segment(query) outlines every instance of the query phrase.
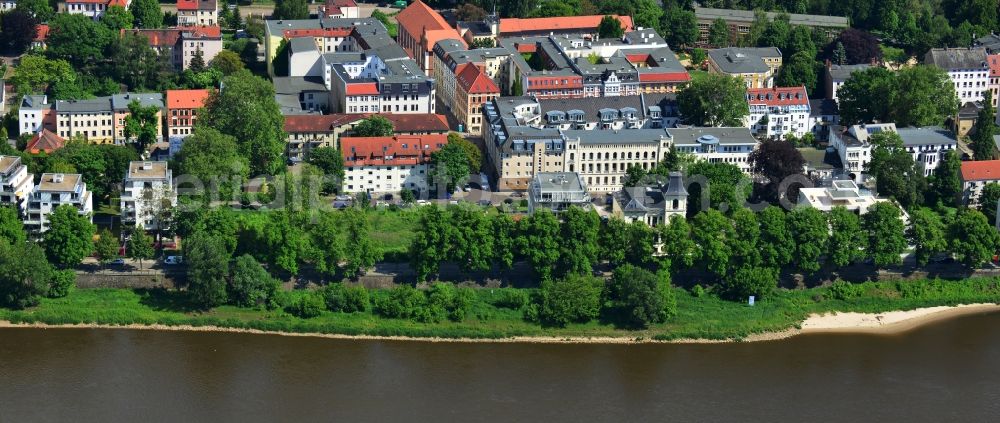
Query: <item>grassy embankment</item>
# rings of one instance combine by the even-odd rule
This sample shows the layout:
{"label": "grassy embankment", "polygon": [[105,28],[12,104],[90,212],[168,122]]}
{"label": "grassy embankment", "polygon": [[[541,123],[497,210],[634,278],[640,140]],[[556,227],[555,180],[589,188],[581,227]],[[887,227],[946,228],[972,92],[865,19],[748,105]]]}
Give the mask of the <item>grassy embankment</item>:
{"label": "grassy embankment", "polygon": [[[838,295],[828,287],[794,291],[782,290],[752,306],[723,300],[709,294],[696,297],[681,289],[676,289],[679,313],[666,323],[643,330],[624,330],[598,321],[561,328],[544,327],[524,320],[522,311],[495,307],[490,302],[498,296],[497,290],[476,289],[478,299],[464,322],[421,323],[405,320],[383,318],[368,312],[348,314],[328,312],[312,319],[300,319],[280,310],[266,311],[223,306],[205,313],[188,309],[183,292],[100,289],[75,291],[65,298],[45,299],[36,307],[19,311],[0,309],[0,320],[54,324],[85,323],[114,325],[145,324],[216,326],[277,331],[362,335],[459,338],[499,338],[517,336],[574,337],[614,337],[670,340],[685,338],[718,339],[741,339],[753,334],[782,331],[794,327],[810,314],[832,311],[883,312],[933,306],[1000,302],[1000,279],[976,278],[960,281],[879,282],[853,286],[853,293]],[[290,295],[302,295],[301,290]]]}

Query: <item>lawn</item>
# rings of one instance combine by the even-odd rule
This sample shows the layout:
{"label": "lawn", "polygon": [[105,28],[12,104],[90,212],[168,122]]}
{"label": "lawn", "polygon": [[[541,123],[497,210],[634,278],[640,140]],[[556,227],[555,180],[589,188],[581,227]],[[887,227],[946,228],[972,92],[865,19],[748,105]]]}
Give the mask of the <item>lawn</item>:
{"label": "lawn", "polygon": [[[0,319],[16,322],[71,323],[124,324],[206,325],[279,331],[329,333],[333,334],[432,337],[499,338],[515,336],[585,337],[613,337],[659,339],[695,338],[710,339],[742,339],[752,334],[779,331],[795,327],[809,314],[836,311],[879,312],[968,303],[991,303],[1000,301],[1000,285],[996,278],[974,278],[961,281],[924,280],[909,282],[893,281],[840,286],[843,290],[827,287],[798,290],[780,290],[757,302],[755,306],[721,299],[709,293],[696,296],[686,290],[675,288],[678,313],[665,323],[642,330],[624,330],[602,321],[570,325],[564,328],[544,327],[524,319],[524,309],[516,310],[493,306],[493,298],[500,293],[495,289],[478,289],[470,314],[463,322],[420,323],[408,320],[383,318],[370,312],[352,313],[324,312],[316,318],[300,319],[280,310],[259,310],[224,306],[208,311],[198,311],[189,306],[185,292],[156,290],[89,289],[75,291],[65,298],[43,299],[37,307],[19,311],[0,309]],[[293,297],[305,294],[305,290],[286,294]]]}
{"label": "lawn", "polygon": [[397,252],[406,251],[413,239],[418,220],[417,207],[408,209],[388,210],[374,210],[366,213],[372,228],[371,237],[385,252]]}
{"label": "lawn", "polygon": [[699,70],[690,70],[689,73],[691,77],[692,81],[703,79],[707,77],[708,73],[707,71]]}

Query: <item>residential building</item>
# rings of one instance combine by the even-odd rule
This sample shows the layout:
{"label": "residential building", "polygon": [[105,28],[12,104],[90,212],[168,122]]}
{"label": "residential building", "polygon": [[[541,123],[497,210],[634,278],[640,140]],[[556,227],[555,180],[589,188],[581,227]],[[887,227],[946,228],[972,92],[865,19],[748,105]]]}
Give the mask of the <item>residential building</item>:
{"label": "residential building", "polygon": [[166,127],[168,139],[180,139],[192,134],[199,110],[205,106],[206,102],[212,91],[205,89],[188,89],[186,90],[166,90]]}
{"label": "residential building", "polygon": [[643,95],[599,97],[590,97],[575,99],[537,99],[543,119],[534,126],[558,129],[614,130],[652,128],[663,128],[658,119],[650,117],[655,106],[645,106]]}
{"label": "residential building", "polygon": [[797,149],[804,159],[803,174],[812,180],[817,182],[821,182],[836,179],[845,179],[845,172],[837,150],[831,147],[823,149],[814,147],[802,147]]}
{"label": "residential building", "polygon": [[23,214],[26,208],[27,200],[34,188],[33,175],[28,173],[27,166],[23,164],[20,157],[16,156],[0,156],[0,206],[12,206],[17,210],[19,214]]}
{"label": "residential building", "polygon": [[111,96],[82,100],[59,100],[53,105],[53,109],[50,113],[54,114],[55,128],[54,132],[63,138],[82,137],[93,143],[113,143],[122,144],[128,141],[124,135],[125,121],[130,113],[128,106],[132,101],[137,101],[143,106],[154,106],[160,109],[157,113],[157,129],[158,139],[162,139],[162,123],[163,95],[158,93],[126,93]]}
{"label": "residential building", "polygon": [[26,151],[31,154],[39,154],[41,153],[50,154],[59,149],[65,146],[65,140],[61,137],[46,128],[43,128],[33,136],[26,145],[25,150]]}
{"label": "residential building", "polygon": [[1000,183],[1000,160],[989,160],[985,161],[963,161],[961,164],[961,173],[963,193],[963,203],[973,207],[979,205],[979,201],[982,191],[986,184],[993,183]]}
{"label": "residential building", "polygon": [[[499,32],[498,37],[506,38],[544,36],[552,35],[559,36],[566,34],[583,34],[595,39],[601,21],[605,15],[590,15],[586,16],[574,16],[531,18],[504,18],[499,20]],[[626,33],[633,31],[635,27],[632,18],[628,16],[610,15],[618,19]]]}
{"label": "residential building", "polygon": [[683,179],[683,175],[679,172],[671,172],[666,183],[657,182],[646,186],[627,187],[613,195],[612,206],[612,214],[621,218],[628,222],[642,221],[651,227],[668,223],[671,217],[676,215],[682,217],[686,217],[688,194]]}
{"label": "residential building", "polygon": [[[330,91],[320,76],[290,76],[288,77],[274,77],[272,81],[274,86],[276,99],[281,109],[283,115],[309,115],[322,114],[330,109]],[[298,41],[303,39],[295,39]]]}
{"label": "residential building", "polygon": [[533,177],[528,190],[528,212],[533,213],[538,210],[546,209],[556,213],[564,211],[574,206],[589,209],[591,205],[591,199],[586,185],[578,173],[572,172],[540,172]]}
{"label": "residential building", "polygon": [[479,67],[482,71],[495,85],[497,81],[506,79],[500,76],[501,68],[507,69],[511,67],[502,65],[509,61],[512,52],[502,47],[467,50],[463,44],[457,40],[443,40],[435,45],[433,52],[433,62],[431,76],[435,80],[436,94],[439,102],[446,108],[440,112],[455,114],[452,110],[456,105],[456,97],[457,83],[456,74],[459,67],[470,64]]}
{"label": "residential building", "polygon": [[990,54],[996,54],[1000,53],[1000,35],[995,34],[991,34],[975,39],[973,45],[977,47],[981,47],[985,49]]}
{"label": "residential building", "polygon": [[55,114],[51,103],[47,102],[47,96],[43,95],[24,95],[21,102],[18,112],[19,122],[19,134],[31,134],[39,132],[44,128],[54,131],[56,130]]}
{"label": "residential building", "polygon": [[353,0],[326,0],[324,6],[320,6],[320,16],[327,18],[340,18],[355,19],[359,18],[360,12],[358,4]]}
{"label": "residential building", "polygon": [[[286,150],[287,157],[294,161],[301,161],[306,159],[312,149],[322,147],[339,148],[339,139],[343,136],[350,136],[354,126],[373,114],[332,114],[330,115],[285,115],[284,131],[288,134]],[[391,121],[396,135],[415,136],[433,134],[447,134],[450,130],[444,115],[430,114],[384,114],[379,115]]]}
{"label": "residential building", "polygon": [[946,72],[953,83],[960,103],[983,101],[983,92],[988,90],[990,69],[988,64],[986,50],[982,48],[945,48],[941,49],[935,48],[927,52],[924,59],[924,63],[936,66]]}
{"label": "residential building", "polygon": [[50,31],[50,28],[48,24],[38,24],[36,34],[31,44],[31,49],[44,50],[47,48],[47,37]]}
{"label": "residential building", "polygon": [[671,134],[663,129],[633,129],[620,131],[560,130],[565,146],[564,158],[560,161],[565,164],[564,170],[579,173],[591,191],[596,192],[613,193],[623,188],[628,168],[633,166],[640,167],[644,170],[649,171],[660,162],[670,148]]}
{"label": "residential building", "polygon": [[140,226],[147,231],[164,229],[163,214],[169,212],[177,203],[177,198],[173,183],[172,172],[165,161],[131,161],[124,179],[120,205],[122,224],[128,226]]}
{"label": "residential building", "polygon": [[759,137],[775,139],[782,139],[789,134],[799,138],[813,130],[810,119],[811,107],[808,95],[804,86],[796,87],[783,87],[748,89],[746,94],[750,112],[746,120],[747,126]]}
{"label": "residential building", "polygon": [[[266,20],[264,43],[269,75],[274,76],[273,61],[282,40],[292,41],[299,38],[311,40],[317,53],[339,53],[350,52],[357,53],[361,51],[395,43],[382,23],[375,18],[324,18],[322,19],[285,20]],[[291,73],[292,76],[304,76],[311,73]],[[299,67],[290,65],[290,70],[294,72]],[[307,62],[315,65],[316,59]],[[289,47],[296,47],[293,43]]]}
{"label": "residential building", "polygon": [[849,178],[858,182],[864,182],[867,177],[864,171],[871,159],[871,144],[867,141],[871,135],[884,131],[896,132],[895,124],[891,123],[855,125],[846,128],[838,125],[831,126],[828,135],[828,145],[836,149],[843,167]]}
{"label": "residential building", "polygon": [[442,16],[422,1],[416,0],[395,16],[398,24],[398,30],[397,41],[409,57],[415,60],[425,74],[430,76],[433,62],[431,59],[434,46],[437,42],[447,39],[454,39],[464,43],[464,40],[459,33],[446,22]]}
{"label": "residential building", "polygon": [[23,222],[26,229],[32,232],[39,233],[47,231],[49,226],[49,216],[58,206],[69,205],[77,209],[78,213],[92,219],[93,206],[91,193],[80,174],[45,173],[41,177],[28,199]]}
{"label": "residential building", "polygon": [[744,81],[748,89],[771,88],[774,84],[773,80],[782,64],[782,58],[780,50],[774,47],[764,48],[725,48],[708,51],[708,72],[740,78]]}
{"label": "residential building", "polygon": [[860,214],[865,214],[870,207],[880,202],[890,201],[886,199],[877,198],[869,191],[860,189],[854,181],[848,180],[835,180],[829,187],[799,188],[798,207],[811,207],[824,212],[829,212],[835,207],[843,207],[850,211]]}
{"label": "residential building", "polygon": [[460,66],[456,71],[457,93],[453,111],[456,118],[460,123],[465,131],[473,135],[478,135],[482,134],[483,120],[482,108],[484,104],[500,96],[499,88],[485,73],[478,65],[467,63]]}
{"label": "residential building", "polygon": [[[990,54],[987,58],[988,66],[990,71],[989,76],[988,88],[991,93],[992,105],[994,110],[998,110],[998,104],[1000,104],[1000,83],[1000,54]],[[996,123],[1000,124],[1000,112],[998,112],[995,122]]]}
{"label": "residential building", "polygon": [[838,100],[838,94],[839,90],[848,79],[856,72],[863,71],[871,67],[869,64],[843,65],[833,65],[828,61],[825,68],[824,80],[825,84],[825,90],[827,98],[836,101]]}
{"label": "residential building", "polygon": [[840,124],[839,107],[837,101],[830,99],[815,99],[810,101],[810,107],[809,126],[817,140],[824,140],[828,138],[828,133],[831,126]]}
{"label": "residential building", "polygon": [[914,160],[923,170],[925,176],[930,176],[937,167],[946,152],[957,149],[957,142],[951,131],[938,127],[925,127],[921,128],[897,128],[897,132],[902,140],[905,148],[913,155]]}
{"label": "residential building", "polygon": [[61,13],[76,14],[80,14],[88,17],[96,21],[100,19],[108,8],[115,6],[122,7],[128,9],[132,0],[63,0],[58,3],[57,11]]}
{"label": "residential building", "polygon": [[[749,10],[718,9],[714,8],[695,7],[694,9],[698,24],[699,32],[698,46],[708,46],[710,26],[718,19],[723,19],[729,26],[729,32],[733,37],[732,42],[749,35],[751,26],[754,20],[754,12]],[[842,30],[851,27],[847,18],[838,16],[812,15],[791,13],[787,15],[791,26],[803,26],[818,29],[824,32],[828,39],[832,39]],[[767,12],[768,19],[773,20],[780,14],[773,12]]]}
{"label": "residential building", "polygon": [[122,31],[146,37],[153,48],[163,56],[168,58],[175,70],[184,70],[189,68],[191,61],[196,55],[200,54],[205,64],[209,64],[216,55],[223,50],[223,44],[220,26],[184,26],[175,28],[157,29],[130,29]]}
{"label": "residential building", "polygon": [[696,158],[715,163],[728,163],[737,166],[746,174],[752,174],[748,156],[759,146],[759,141],[754,138],[749,129],[744,127],[738,128],[729,127],[711,128],[689,127],[691,128],[675,128],[667,130],[671,137],[673,147],[679,152],[694,154]]}
{"label": "residential building", "polygon": [[177,0],[176,9],[177,7],[177,25],[182,26],[196,25],[199,26],[215,26],[220,25],[218,14],[217,0]]}
{"label": "residential building", "polygon": [[420,192],[428,190],[431,184],[428,180],[431,162],[431,154],[447,144],[447,135],[441,134],[432,135],[377,137],[344,137],[340,139],[345,169],[344,192],[351,193],[365,192],[371,195],[386,193],[397,193],[404,189]]}
{"label": "residential building", "polygon": [[982,101],[978,102],[968,102],[960,105],[957,115],[951,118],[951,131],[959,137],[964,137],[968,135],[974,126],[983,107]]}

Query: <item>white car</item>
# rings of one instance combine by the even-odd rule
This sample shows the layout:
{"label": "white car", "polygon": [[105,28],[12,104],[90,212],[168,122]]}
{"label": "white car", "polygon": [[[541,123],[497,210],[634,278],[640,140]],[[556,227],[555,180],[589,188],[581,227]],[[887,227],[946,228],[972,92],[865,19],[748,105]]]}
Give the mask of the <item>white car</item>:
{"label": "white car", "polygon": [[183,260],[182,256],[169,256],[164,259],[164,264],[171,265],[176,265],[182,263]]}

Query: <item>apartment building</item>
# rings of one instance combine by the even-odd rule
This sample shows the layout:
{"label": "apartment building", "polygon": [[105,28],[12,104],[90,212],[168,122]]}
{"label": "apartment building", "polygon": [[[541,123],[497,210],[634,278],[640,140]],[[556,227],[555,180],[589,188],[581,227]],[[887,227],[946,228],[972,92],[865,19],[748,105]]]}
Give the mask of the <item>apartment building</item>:
{"label": "apartment building", "polygon": [[890,200],[875,197],[870,191],[860,189],[854,181],[848,180],[837,180],[827,187],[799,188],[798,206],[814,208],[824,212],[829,212],[836,207],[842,207],[859,214],[865,214],[870,207],[880,202],[885,202]]}
{"label": "apartment building", "polygon": [[56,131],[56,123],[54,110],[45,95],[24,95],[21,102],[18,112],[19,122],[19,134],[31,134],[39,132],[44,128],[52,131]]}
{"label": "apartment building", "polygon": [[690,128],[674,128],[668,130],[673,145],[677,152],[694,154],[698,159],[716,163],[729,163],[737,166],[746,174],[752,174],[748,156],[759,146],[759,141],[755,139],[748,128],[708,128],[692,127]]}
{"label": "apartment building", "polygon": [[91,219],[93,210],[92,196],[80,174],[45,173],[41,177],[28,199],[23,221],[25,229],[37,233],[48,231],[49,224],[49,217],[54,210],[60,206],[67,205],[74,207],[80,215],[84,215]]}
{"label": "apartment building", "polygon": [[416,0],[395,16],[398,24],[398,34],[396,38],[399,44],[410,58],[416,61],[423,73],[430,75],[433,67],[432,54],[435,43],[447,39],[457,40],[464,44],[464,40],[455,28],[451,27],[442,16],[422,1]]}
{"label": "apartment building", "polygon": [[218,9],[217,0],[177,0],[176,9],[177,7],[177,25],[182,26],[189,26],[193,25],[202,26],[213,26],[220,25],[218,14]]}
{"label": "apartment building", "polygon": [[843,65],[833,65],[828,62],[825,68],[824,81],[827,99],[838,100],[838,92],[845,82],[856,72],[863,71],[871,67],[869,64]]}
{"label": "apartment building", "polygon": [[139,226],[148,231],[164,229],[163,213],[168,211],[177,204],[177,197],[173,185],[172,172],[165,161],[131,161],[124,177],[120,206],[122,225]]}
{"label": "apartment building", "polygon": [[774,77],[782,65],[782,56],[780,50],[774,47],[767,47],[763,48],[725,48],[708,51],[709,72],[739,78],[744,81],[748,89],[770,88],[774,86]]}
{"label": "apartment building", "polygon": [[576,172],[585,180],[590,190],[594,192],[612,193],[621,190],[624,186],[626,172],[629,167],[636,166],[648,171],[661,161],[670,148],[672,135],[663,129],[633,129],[620,131],[610,130],[603,131],[593,130],[560,130],[565,145],[564,155],[565,171]]}
{"label": "apartment building", "polygon": [[453,108],[454,115],[463,127],[464,131],[477,136],[482,133],[483,121],[482,109],[484,104],[500,96],[499,87],[486,74],[479,66],[469,63],[464,63],[456,71],[457,91]]}
{"label": "apartment building", "polygon": [[994,183],[1000,183],[1000,160],[988,160],[984,161],[963,161],[961,164],[961,173],[963,192],[963,203],[971,207],[978,206],[981,194],[983,189],[987,184]]}
{"label": "apartment building", "polygon": [[789,134],[799,138],[813,130],[810,119],[811,107],[805,86],[798,87],[779,87],[759,89],[748,89],[746,96],[749,107],[749,114],[745,120],[747,125],[753,133],[760,137],[775,139],[782,139]]}
{"label": "apartment building", "polygon": [[154,49],[159,52],[161,56],[169,58],[171,65],[177,70],[189,69],[191,60],[200,53],[206,65],[211,62],[220,51],[224,50],[220,26],[185,26],[173,28],[157,29],[135,29],[123,30],[146,38]]}
{"label": "apartment building", "polygon": [[0,156],[0,206],[9,206],[13,207],[20,213],[24,213],[26,209],[28,199],[34,188],[33,174],[28,173],[27,166],[23,164],[20,157],[16,156]]}
{"label": "apartment building", "polygon": [[345,178],[342,191],[350,193],[364,192],[374,195],[386,193],[397,193],[404,189],[420,192],[428,190],[432,184],[428,179],[431,162],[431,154],[447,144],[447,134],[434,134],[432,135],[377,137],[345,137],[340,140],[345,170]]}
{"label": "apartment building", "polygon": [[326,0],[323,6],[320,7],[320,16],[328,18],[349,18],[354,19],[359,18],[360,12],[358,4],[353,0]]}
{"label": "apartment building", "polygon": [[59,100],[51,105],[44,96],[26,96],[22,102],[22,106],[28,105],[19,112],[21,120],[19,124],[22,134],[36,132],[42,129],[48,129],[63,139],[82,137],[93,143],[124,143],[128,141],[124,135],[125,119],[130,113],[128,106],[133,101],[137,101],[144,106],[155,106],[161,110],[157,115],[157,134],[162,134],[162,93],[125,93],[112,96],[81,100]]}
{"label": "apartment building", "polygon": [[831,126],[828,137],[828,144],[837,150],[842,164],[850,179],[863,183],[867,177],[864,171],[871,159],[871,145],[868,140],[871,135],[884,131],[896,132],[895,124],[891,123],[855,125],[846,128],[838,125]]}
{"label": "apartment building", "polygon": [[100,20],[109,7],[117,6],[128,9],[132,0],[63,0],[58,3],[57,11],[61,13],[78,14],[86,16],[94,20]]}
{"label": "apartment building", "polygon": [[913,156],[914,161],[922,168],[925,176],[930,176],[938,166],[947,150],[957,150],[957,142],[952,132],[940,127],[924,127],[920,128],[897,128],[897,132],[902,140],[904,146]]}
{"label": "apartment building", "polygon": [[532,180],[528,190],[528,212],[533,213],[537,210],[546,209],[555,213],[561,212],[573,207],[588,209],[592,206],[589,191],[579,174],[574,172],[544,172],[536,174]]}
{"label": "apartment building", "polygon": [[212,91],[205,89],[189,89],[187,90],[166,90],[166,127],[168,139],[172,140],[181,139],[192,134],[199,110],[203,108]]}
{"label": "apartment building", "polygon": [[988,63],[986,50],[982,48],[945,48],[941,49],[935,48],[927,52],[924,59],[926,64],[933,65],[946,71],[953,84],[960,105],[969,102],[983,101],[983,92],[989,89],[990,76],[990,68]]}
{"label": "apartment building", "polygon": [[[287,157],[295,162],[305,160],[313,149],[322,147],[339,148],[339,139],[343,136],[349,136],[356,125],[373,114],[333,114],[329,115],[293,115],[285,116],[284,130],[288,134],[286,152]],[[393,124],[395,134],[411,136],[435,134],[446,134],[450,131],[445,116],[434,114],[384,114],[379,116],[386,118]]]}
{"label": "apartment building", "polygon": [[[992,54],[987,56],[987,60],[989,69],[989,77],[988,88],[991,93],[992,105],[995,111],[1000,103],[1000,54]],[[1000,112],[998,112],[995,122],[996,123],[1000,124]]]}

